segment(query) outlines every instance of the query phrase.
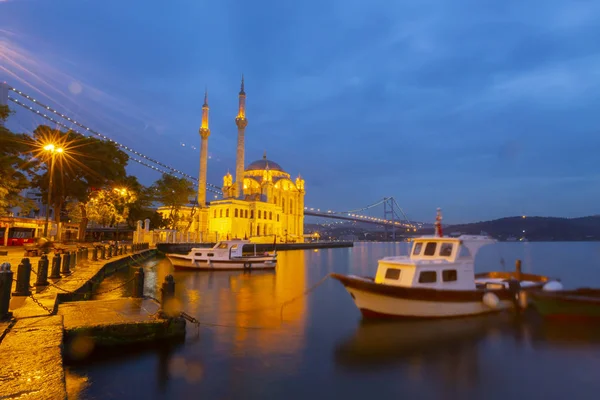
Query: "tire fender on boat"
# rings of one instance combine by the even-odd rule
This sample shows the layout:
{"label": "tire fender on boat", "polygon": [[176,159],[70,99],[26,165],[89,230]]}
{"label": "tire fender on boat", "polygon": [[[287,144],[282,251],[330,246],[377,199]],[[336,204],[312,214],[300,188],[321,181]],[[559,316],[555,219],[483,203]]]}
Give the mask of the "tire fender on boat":
{"label": "tire fender on boat", "polygon": [[494,309],[498,308],[499,302],[500,302],[498,297],[495,293],[488,292],[484,294],[482,298],[482,302],[488,307],[492,309]]}
{"label": "tire fender on boat", "polygon": [[555,281],[551,281],[543,285],[543,291],[558,291],[563,290],[563,284],[562,286],[561,282]]}
{"label": "tire fender on boat", "polygon": [[518,295],[518,301],[519,305],[522,309],[526,309],[528,307],[529,303],[528,299],[528,295],[526,291],[520,291]]}

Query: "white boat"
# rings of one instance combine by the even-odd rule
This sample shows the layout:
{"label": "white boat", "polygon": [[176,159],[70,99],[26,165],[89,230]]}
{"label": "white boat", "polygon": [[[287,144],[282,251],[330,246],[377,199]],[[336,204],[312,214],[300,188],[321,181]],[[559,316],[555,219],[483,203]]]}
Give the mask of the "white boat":
{"label": "white boat", "polygon": [[235,239],[233,240],[221,241],[211,248],[193,248],[186,254],[182,254],[170,253],[165,255],[176,269],[211,270],[264,270],[275,269],[277,264],[277,252],[269,253],[267,252],[258,254],[256,251],[256,244],[252,244],[247,240]]}
{"label": "white boat", "polygon": [[331,276],[342,283],[365,318],[441,318],[479,315],[528,305],[526,291],[541,289],[551,280],[544,276],[521,273],[520,268],[514,272],[492,272],[475,274],[474,269],[475,256],[481,247],[497,242],[494,239],[480,235],[462,235],[456,238],[443,236],[441,226],[441,215],[438,208],[435,236],[415,238],[409,256],[387,257],[379,260],[376,277],[361,277],[353,275],[332,274]]}

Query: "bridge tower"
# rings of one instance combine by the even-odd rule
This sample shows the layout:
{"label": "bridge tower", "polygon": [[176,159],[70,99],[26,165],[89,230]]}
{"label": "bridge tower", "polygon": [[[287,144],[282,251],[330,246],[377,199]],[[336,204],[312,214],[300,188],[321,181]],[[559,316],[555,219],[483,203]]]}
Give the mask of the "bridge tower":
{"label": "bridge tower", "polygon": [[[384,219],[392,222],[391,232],[392,234],[392,240],[396,241],[396,233],[394,205],[394,197],[385,198],[383,203],[384,207]],[[385,239],[387,240],[389,237],[388,232],[389,234],[389,225],[386,224],[384,227],[385,229]]]}
{"label": "bridge tower", "polygon": [[246,96],[244,88],[244,78],[242,73],[241,88],[239,95],[239,104],[237,117],[235,119],[238,130],[237,145],[235,178],[236,187],[235,196],[237,198],[242,198],[243,196],[244,164],[244,158],[245,154],[244,141],[245,129],[248,123],[245,114],[245,102]]}
{"label": "bridge tower", "polygon": [[207,171],[208,157],[208,139],[210,135],[209,122],[209,117],[208,94],[206,88],[204,99],[204,103],[202,107],[202,120],[199,132],[201,138],[200,159],[200,167],[198,181],[198,223],[197,230],[199,237],[199,241],[203,241],[204,237],[208,232],[208,209],[206,206]]}

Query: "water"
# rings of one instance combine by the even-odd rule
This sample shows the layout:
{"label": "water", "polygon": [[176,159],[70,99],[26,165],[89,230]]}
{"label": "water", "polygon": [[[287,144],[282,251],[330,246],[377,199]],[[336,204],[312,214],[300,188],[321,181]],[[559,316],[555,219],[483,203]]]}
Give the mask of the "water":
{"label": "water", "polygon": [[[167,259],[149,261],[146,268],[146,292],[157,297],[157,288],[167,274],[175,274],[177,296],[186,311],[204,323],[198,330],[189,324],[185,343],[171,346],[155,346],[145,350],[109,356],[69,368],[69,388],[82,399],[246,399],[369,398],[450,399],[563,398],[596,399],[600,388],[600,328],[541,324],[534,315],[525,322],[502,317],[411,323],[363,323],[349,295],[338,282],[328,279],[308,296],[300,295],[330,272],[374,275],[378,258],[407,253],[406,243],[357,243],[354,248],[280,252],[278,273],[266,272],[247,274],[235,272],[174,272]],[[516,258],[523,259],[523,271],[560,277],[567,288],[582,286],[600,286],[600,242],[579,243],[501,243],[483,248],[476,259],[476,271],[513,269]],[[122,282],[128,277],[120,275],[108,279],[99,290],[105,290]],[[117,296],[126,294],[125,288],[101,296]],[[285,305],[281,321],[281,305],[296,296],[296,301]]]}

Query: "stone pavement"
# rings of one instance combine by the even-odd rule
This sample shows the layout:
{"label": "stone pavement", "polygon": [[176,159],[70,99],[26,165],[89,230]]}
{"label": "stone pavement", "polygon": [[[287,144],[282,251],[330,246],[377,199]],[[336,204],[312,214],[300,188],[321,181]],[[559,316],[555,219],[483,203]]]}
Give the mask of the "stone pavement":
{"label": "stone pavement", "polygon": [[[58,315],[49,315],[58,305],[61,296],[67,298],[75,296],[83,299],[88,298],[93,288],[99,284],[105,276],[113,272],[121,266],[134,265],[142,262],[143,257],[154,253],[146,251],[133,255],[123,255],[95,262],[86,261],[73,268],[70,276],[48,281],[54,284],[39,289],[32,288],[32,296],[12,297],[9,310],[13,312],[13,321],[0,323],[0,352],[2,359],[0,366],[0,399],[25,397],[39,399],[66,399],[64,370],[62,364],[63,340],[64,328],[63,324],[64,312]],[[9,256],[0,256],[0,262],[10,262],[16,280],[18,262],[23,258],[24,248],[9,248]],[[33,269],[37,271],[37,261],[40,257],[29,257],[32,263]],[[32,272],[31,285],[35,284],[36,275]]]}

